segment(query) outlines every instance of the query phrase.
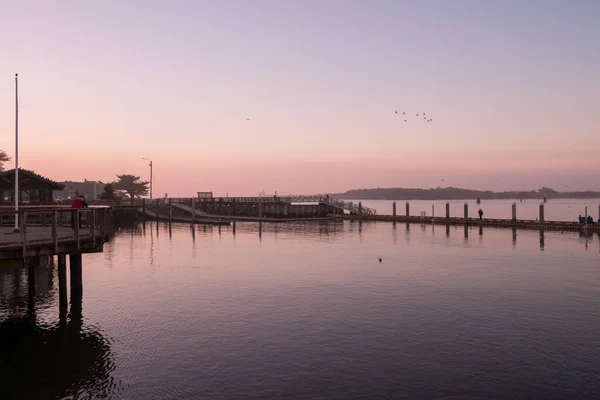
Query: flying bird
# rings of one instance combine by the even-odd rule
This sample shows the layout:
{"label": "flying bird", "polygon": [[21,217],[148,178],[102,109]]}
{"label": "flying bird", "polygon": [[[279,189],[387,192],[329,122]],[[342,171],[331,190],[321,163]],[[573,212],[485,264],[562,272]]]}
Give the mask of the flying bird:
{"label": "flying bird", "polygon": [[398,111],[396,109],[395,114],[398,114]]}
{"label": "flying bird", "polygon": [[404,120],[404,122],[407,122],[407,120]]}

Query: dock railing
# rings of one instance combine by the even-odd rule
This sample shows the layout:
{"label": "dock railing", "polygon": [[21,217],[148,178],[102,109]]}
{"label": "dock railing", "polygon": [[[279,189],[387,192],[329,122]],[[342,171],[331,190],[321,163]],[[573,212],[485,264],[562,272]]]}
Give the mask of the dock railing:
{"label": "dock railing", "polygon": [[[75,243],[78,251],[84,243],[94,246],[105,241],[109,234],[110,207],[99,206],[77,209],[64,206],[47,207],[41,206],[28,206],[17,211],[0,206],[0,226],[2,233],[0,240],[0,249],[5,248],[23,247],[23,254],[27,254],[27,246],[53,245],[55,252],[58,252],[59,244],[68,242]],[[15,215],[18,215],[18,231],[15,231]]]}

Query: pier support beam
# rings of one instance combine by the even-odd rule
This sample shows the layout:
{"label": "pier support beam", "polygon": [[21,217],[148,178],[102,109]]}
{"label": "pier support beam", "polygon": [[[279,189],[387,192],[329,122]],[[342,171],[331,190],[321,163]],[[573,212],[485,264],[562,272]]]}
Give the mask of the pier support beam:
{"label": "pier support beam", "polygon": [[83,291],[82,278],[82,254],[69,254],[70,274],[70,282],[71,296],[72,300],[71,302],[73,308],[73,298],[81,297]]}
{"label": "pier support beam", "polygon": [[544,222],[544,203],[542,202],[539,207],[539,220],[540,222]]}
{"label": "pier support beam", "polygon": [[393,216],[396,217],[396,203],[394,200],[393,205]]}
{"label": "pier support beam", "polygon": [[432,218],[435,218],[435,207],[436,206],[432,205]]}
{"label": "pier support beam", "polygon": [[142,199],[142,210],[143,218],[145,221],[146,217],[146,199]]}
{"label": "pier support beam", "polygon": [[24,260],[28,268],[28,275],[27,279],[28,285],[28,312],[32,317],[35,313],[35,288],[36,286],[35,281],[36,275],[35,277],[36,268],[40,263],[40,257],[33,257]]}
{"label": "pier support beam", "polygon": [[468,203],[464,203],[464,218],[467,219],[469,218],[468,207]]}
{"label": "pier support beam", "polygon": [[58,272],[59,294],[59,318],[61,322],[65,322],[66,320],[68,306],[67,287],[66,264],[66,254],[58,254]]}
{"label": "pier support beam", "polygon": [[362,216],[363,215],[362,208],[362,204],[359,200],[358,206],[359,216]]}
{"label": "pier support beam", "polygon": [[446,202],[446,218],[449,219],[450,217],[450,206],[449,202]]}
{"label": "pier support beam", "polygon": [[172,222],[173,218],[173,214],[172,199],[169,199],[169,222]]}
{"label": "pier support beam", "polygon": [[410,215],[410,206],[408,200],[406,203],[406,216],[409,217]]}
{"label": "pier support beam", "polygon": [[259,219],[260,218],[262,218],[263,212],[263,206],[262,201],[259,201],[258,206]]}
{"label": "pier support beam", "polygon": [[517,212],[516,207],[517,207],[515,202],[513,202],[512,207],[512,221],[515,222],[516,222],[517,218]]}

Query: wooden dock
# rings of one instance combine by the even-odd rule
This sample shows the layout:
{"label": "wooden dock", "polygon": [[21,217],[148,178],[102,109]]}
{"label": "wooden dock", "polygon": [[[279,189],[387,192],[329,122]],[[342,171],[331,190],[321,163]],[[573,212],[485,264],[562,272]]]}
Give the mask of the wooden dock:
{"label": "wooden dock", "polygon": [[509,228],[543,230],[566,231],[577,231],[586,230],[592,232],[600,232],[600,224],[582,224],[575,222],[549,221],[529,220],[495,219],[488,219],[449,217],[430,217],[381,215],[367,216],[345,215],[344,219],[364,221],[380,221],[422,224],[455,225],[488,226],[492,227]]}
{"label": "wooden dock", "polygon": [[[98,208],[76,209],[61,207],[38,207],[36,208],[24,208],[18,212],[4,210],[0,211],[2,223],[0,227],[0,260],[23,259],[42,256],[83,254],[103,251],[103,245],[109,236],[110,209],[103,207]],[[18,232],[15,232],[14,219],[17,214],[19,218]]]}

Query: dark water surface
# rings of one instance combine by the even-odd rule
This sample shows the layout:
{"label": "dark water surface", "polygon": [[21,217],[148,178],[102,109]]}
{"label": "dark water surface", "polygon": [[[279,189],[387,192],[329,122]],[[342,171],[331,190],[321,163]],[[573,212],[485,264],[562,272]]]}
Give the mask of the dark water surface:
{"label": "dark water surface", "polygon": [[341,223],[263,225],[247,224],[221,228],[147,224],[145,229],[124,230],[99,254],[83,256],[83,300],[64,320],[59,319],[57,268],[53,265],[36,269],[34,297],[26,268],[0,267],[0,399],[102,398],[149,399],[600,399],[600,237],[571,233],[502,230],[406,224],[345,222]]}

